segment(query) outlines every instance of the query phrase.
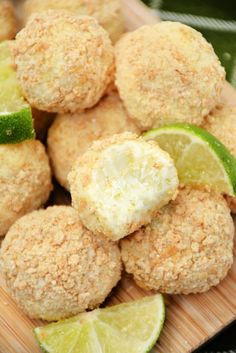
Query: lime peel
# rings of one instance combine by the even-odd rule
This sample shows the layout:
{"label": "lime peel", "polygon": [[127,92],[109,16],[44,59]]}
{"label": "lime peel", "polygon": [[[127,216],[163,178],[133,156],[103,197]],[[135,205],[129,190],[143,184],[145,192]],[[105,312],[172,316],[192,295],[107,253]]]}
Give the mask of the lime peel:
{"label": "lime peel", "polygon": [[165,315],[165,307],[162,295],[158,294],[153,296],[143,298],[143,299],[102,309],[98,309],[91,312],[80,314],[70,319],[60,321],[43,327],[39,327],[34,330],[35,336],[42,350],[47,353],[74,353],[78,352],[83,353],[89,353],[92,351],[103,353],[122,353],[126,352],[133,353],[144,353],[148,352],[152,349],[160,335],[164,323]]}
{"label": "lime peel", "polygon": [[142,135],[145,140],[155,140],[163,150],[167,151],[174,160],[177,168],[180,180],[183,184],[204,185],[218,192],[225,193],[236,197],[236,159],[222,143],[212,135],[205,130],[194,125],[181,123],[165,125],[163,127],[151,130]]}
{"label": "lime peel", "polygon": [[9,42],[5,41],[0,44],[0,144],[5,144],[18,143],[25,140],[34,138],[35,134],[33,126],[33,122],[31,108],[27,102],[24,99],[19,87],[10,52]]}

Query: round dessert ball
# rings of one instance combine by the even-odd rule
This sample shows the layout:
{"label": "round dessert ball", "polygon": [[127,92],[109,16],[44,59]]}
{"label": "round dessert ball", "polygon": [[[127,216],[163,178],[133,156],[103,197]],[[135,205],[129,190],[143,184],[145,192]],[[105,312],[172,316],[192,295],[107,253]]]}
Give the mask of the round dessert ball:
{"label": "round dessert ball", "polygon": [[116,64],[117,68],[116,83],[121,97],[131,117],[135,118],[143,130],[164,125],[168,123],[185,122],[201,125],[203,119],[214,107],[219,99],[225,79],[225,72],[211,46],[199,32],[183,24],[175,22],[164,22],[149,26],[145,26],[123,36],[116,46]]}
{"label": "round dessert ball", "polygon": [[54,10],[67,10],[71,12],[76,15],[86,15],[91,16],[96,18],[98,22],[109,34],[112,41],[115,42],[121,35],[124,31],[124,20],[123,15],[121,9],[121,1],[119,0],[63,0],[27,0],[24,4],[23,13],[26,21],[32,13],[41,12],[51,9]]}
{"label": "round dessert ball", "polygon": [[122,134],[118,134],[100,141],[95,141],[87,151],[80,157],[76,161],[68,177],[72,197],[73,205],[79,212],[80,219],[87,228],[97,235],[104,235],[110,239],[117,240],[137,230],[142,226],[149,223],[163,205],[167,204],[171,199],[175,197],[178,184],[177,172],[175,167],[173,161],[168,154],[159,148],[156,142],[152,141],[147,142],[133,134],[127,132]]}
{"label": "round dessert ball", "polygon": [[118,96],[114,94],[103,99],[96,107],[79,114],[62,114],[58,115],[49,130],[48,137],[48,150],[54,173],[60,184],[69,190],[69,184],[67,178],[73,164],[79,156],[83,154],[95,140],[127,131],[139,133],[139,130],[134,123],[128,116]]}
{"label": "round dessert ball", "polygon": [[[236,106],[232,106],[226,103],[223,103],[215,108],[205,119],[203,126],[205,129],[221,141],[229,150],[236,159]],[[236,197],[226,196],[227,201],[232,212],[236,214]]]}
{"label": "round dessert ball", "polygon": [[3,0],[4,1],[0,1],[0,41],[13,39],[15,37],[17,24],[16,26],[16,18],[13,6],[11,2]]}
{"label": "round dessert ball", "polygon": [[173,294],[184,294],[204,292],[215,286],[225,277],[233,262],[233,248],[234,226],[227,204],[222,196],[199,190],[185,188],[180,191],[175,201],[160,210],[159,214],[148,226],[141,229],[121,242],[122,259],[127,272],[132,274],[138,285],[144,288],[157,290],[164,293]]}
{"label": "round dessert ball", "polygon": [[59,113],[82,111],[95,105],[100,99],[113,78],[114,64],[114,58],[112,45],[107,33],[97,22],[94,18],[85,16],[75,16],[65,11],[50,11],[35,14],[28,22],[25,28],[17,34],[13,52],[17,71],[17,75],[23,93],[25,97],[34,108],[51,112],[61,112]]}
{"label": "round dessert ball", "polygon": [[5,235],[11,225],[19,218],[25,214],[38,208],[46,202],[52,189],[51,178],[51,173],[48,158],[43,145],[38,140],[31,140],[29,141],[25,141],[18,144],[12,144],[0,145],[0,196],[0,236]]}
{"label": "round dessert ball", "polygon": [[49,321],[53,321],[72,316],[87,309],[91,309],[101,304],[121,277],[121,267],[120,252],[117,244],[96,237],[82,225],[75,210],[69,206],[54,206],[46,209],[33,212],[21,218],[12,226],[2,244],[1,255],[1,265],[3,274],[10,293],[20,307],[32,318],[38,318]]}

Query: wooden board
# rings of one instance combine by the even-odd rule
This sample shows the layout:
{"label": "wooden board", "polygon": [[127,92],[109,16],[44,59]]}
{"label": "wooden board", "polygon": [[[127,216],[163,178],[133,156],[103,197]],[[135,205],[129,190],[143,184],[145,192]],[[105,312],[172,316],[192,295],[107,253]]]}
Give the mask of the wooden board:
{"label": "wooden board", "polygon": [[[166,297],[167,309],[167,317],[164,329],[159,342],[154,349],[152,353],[185,353],[192,352],[202,344],[230,323],[236,318],[236,259],[232,268],[227,277],[218,287],[214,288],[207,293],[199,295],[180,296],[170,296]],[[36,344],[32,332],[32,328],[43,323],[42,322],[30,320],[19,310],[14,302],[8,295],[4,284],[0,276],[0,353],[39,353],[40,351]],[[127,22],[127,28],[131,30],[136,28],[143,24],[154,23],[158,20],[154,13],[136,0],[123,0],[125,14]],[[131,300],[150,294],[137,287],[129,277],[124,275],[122,280],[118,287],[114,290],[107,304],[114,304]],[[236,91],[227,83],[223,95],[230,103],[236,104]],[[53,201],[57,203],[66,202],[67,198],[60,189],[60,196],[56,195]]]}

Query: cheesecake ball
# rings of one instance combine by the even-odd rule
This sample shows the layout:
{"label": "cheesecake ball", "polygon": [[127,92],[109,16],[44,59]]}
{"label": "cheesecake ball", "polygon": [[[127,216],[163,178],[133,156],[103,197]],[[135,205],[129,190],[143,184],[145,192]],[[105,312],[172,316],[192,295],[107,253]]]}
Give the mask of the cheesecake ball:
{"label": "cheesecake ball", "polygon": [[36,209],[43,205],[47,200],[52,189],[51,178],[51,173],[48,158],[43,145],[38,140],[30,140],[15,144],[0,145],[0,192],[1,196],[0,201],[0,236],[5,235],[11,225],[19,218],[27,213]]}
{"label": "cheesecake ball", "polygon": [[3,0],[4,1],[0,1],[0,41],[13,39],[15,37],[17,24],[14,8],[11,2]]}
{"label": "cheesecake ball", "polygon": [[189,188],[180,189],[177,198],[168,205],[162,208],[150,224],[121,241],[121,252],[126,271],[132,275],[139,286],[148,289],[170,294],[184,294],[204,292],[217,285],[227,274],[233,262],[233,250],[234,224],[227,204],[222,196],[200,190],[196,190]]}
{"label": "cheesecake ball", "polygon": [[110,37],[113,42],[117,41],[121,35],[124,31],[124,19],[121,8],[121,0],[26,0],[24,4],[23,10],[23,14],[26,22],[30,16],[34,13],[38,12],[42,12],[50,9],[55,10],[66,10],[71,12],[75,15],[86,15],[90,16],[95,17],[100,25],[109,33]]}
{"label": "cheesecake ball", "polygon": [[86,16],[79,17],[65,11],[57,11],[49,10],[49,11],[36,14],[29,20],[25,28],[17,34],[15,43],[12,49],[17,71],[17,77],[19,81],[23,95],[28,100],[32,107],[49,112],[61,113],[82,111],[93,106],[98,102],[105,92],[107,87],[113,79],[114,63],[114,58],[112,45],[107,33],[97,22],[94,18]]}
{"label": "cheesecake ball", "polygon": [[48,134],[48,138],[47,142],[48,146],[48,150],[52,165],[54,174],[56,178],[62,186],[69,190],[69,184],[67,178],[73,164],[79,156],[81,156],[89,147],[93,141],[127,131],[133,132],[138,134],[139,130],[134,123],[129,117],[120,100],[117,94],[113,94],[106,97],[95,107],[79,114],[59,114],[50,128]]}
{"label": "cheesecake ball", "polygon": [[94,236],[91,232],[82,225],[75,210],[69,206],[54,206],[46,209],[33,212],[21,218],[12,226],[2,244],[0,255],[1,270],[7,284],[9,292],[20,307],[31,318],[53,321],[69,317],[89,309],[93,309],[103,302],[120,278],[121,270],[120,252],[117,244]]}
{"label": "cheesecake ball", "polygon": [[201,125],[204,117],[213,109],[219,100],[225,79],[225,72],[211,45],[206,41],[200,33],[188,26],[175,22],[164,22],[154,25],[144,26],[133,32],[125,34],[116,45],[116,83],[121,97],[131,117],[135,119],[143,130],[164,125],[170,123],[183,122]]}
{"label": "cheesecake ball", "polygon": [[166,204],[175,197],[178,184],[177,172],[173,161],[168,154],[159,148],[156,142],[153,141],[147,142],[140,138],[136,135],[126,132],[93,143],[91,147],[80,157],[77,160],[73,166],[68,178],[74,207],[78,210],[81,220],[85,226],[98,236],[103,235],[115,241],[128,235],[151,221],[161,207]]}

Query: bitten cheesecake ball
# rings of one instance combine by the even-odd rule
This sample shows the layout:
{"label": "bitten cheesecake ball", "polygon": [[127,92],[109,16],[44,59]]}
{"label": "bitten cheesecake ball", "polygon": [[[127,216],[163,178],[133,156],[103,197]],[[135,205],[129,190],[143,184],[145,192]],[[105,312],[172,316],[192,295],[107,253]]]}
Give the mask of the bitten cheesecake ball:
{"label": "bitten cheesecake ball", "polygon": [[103,99],[96,107],[79,114],[61,114],[57,116],[53,124],[49,130],[48,137],[48,149],[54,173],[60,184],[69,190],[69,185],[67,178],[73,164],[80,155],[82,155],[95,140],[127,131],[139,133],[139,130],[128,116],[118,96],[114,94]]}
{"label": "bitten cheesecake ball", "polygon": [[132,274],[137,284],[144,288],[157,290],[164,293],[175,294],[184,294],[204,292],[215,286],[225,277],[233,262],[233,248],[234,226],[227,204],[222,196],[199,190],[185,188],[180,191],[175,201],[160,210],[159,214],[148,226],[141,229],[121,242],[122,258],[127,272]]}
{"label": "bitten cheesecake ball", "polygon": [[0,41],[13,39],[15,37],[16,31],[16,18],[13,6],[10,1],[3,1],[1,0],[0,3]]}
{"label": "bitten cheesecake ball", "polygon": [[76,15],[86,15],[91,16],[96,18],[98,22],[109,34],[112,41],[115,42],[121,35],[124,31],[124,20],[123,15],[121,9],[121,4],[120,0],[54,0],[27,0],[24,4],[23,13],[26,21],[29,17],[33,13],[45,11],[50,9],[55,10],[67,10],[71,12]]}
{"label": "bitten cheesecake ball", "polygon": [[219,99],[225,78],[225,72],[211,46],[199,32],[183,24],[175,22],[164,22],[151,26],[144,26],[135,31],[123,36],[116,46],[116,64],[117,68],[116,83],[121,97],[131,117],[135,118],[143,130],[153,127],[158,127],[168,123],[185,122],[201,125],[203,119],[214,107]]}
{"label": "bitten cheesecake ball", "polygon": [[[205,119],[203,127],[222,142],[229,150],[236,159],[236,106],[231,106],[226,103],[224,103],[215,108]],[[236,197],[226,196],[229,206],[232,212],[236,214]]]}
{"label": "bitten cheesecake ball", "polygon": [[17,71],[17,75],[23,93],[25,97],[34,108],[51,112],[61,112],[59,113],[82,111],[95,105],[100,99],[113,78],[114,64],[113,50],[111,42],[105,30],[99,26],[97,22],[94,18],[85,16],[75,16],[65,11],[56,11],[50,10],[32,16],[25,28],[17,34],[13,52]]}
{"label": "bitten cheesecake ball", "polygon": [[149,223],[156,214],[159,208],[168,203],[171,199],[175,197],[178,184],[178,179],[176,170],[173,161],[166,152],[162,151],[154,141],[148,142],[130,133],[123,133],[103,140],[94,142],[90,148],[77,160],[73,166],[68,178],[74,207],[79,211],[79,215],[83,224],[97,235],[102,234],[113,240],[117,240],[133,232],[138,229],[143,225]]}
{"label": "bitten cheesecake ball", "polygon": [[32,318],[38,318],[49,321],[53,321],[72,316],[87,309],[91,309],[100,305],[120,279],[121,271],[120,253],[117,244],[96,237],[82,225],[75,210],[68,206],[55,206],[44,210],[36,211],[23,217],[12,226],[2,244],[1,255],[0,259],[2,272],[10,293],[20,307]]}
{"label": "bitten cheesecake ball", "polygon": [[5,235],[11,225],[20,217],[29,212],[38,208],[46,202],[52,189],[51,180],[51,173],[48,158],[46,154],[44,146],[37,140],[35,140],[21,142],[23,143],[8,145],[0,145],[0,222],[0,236]]}

